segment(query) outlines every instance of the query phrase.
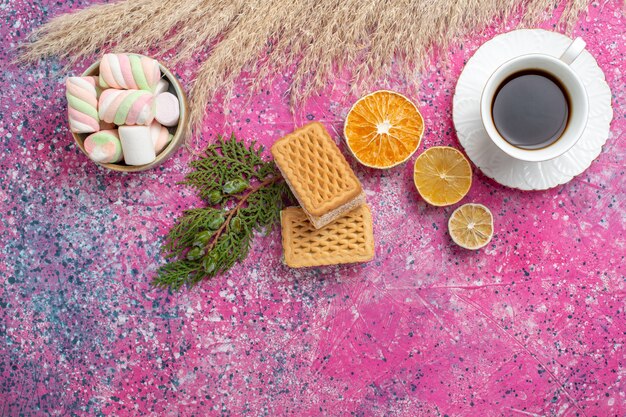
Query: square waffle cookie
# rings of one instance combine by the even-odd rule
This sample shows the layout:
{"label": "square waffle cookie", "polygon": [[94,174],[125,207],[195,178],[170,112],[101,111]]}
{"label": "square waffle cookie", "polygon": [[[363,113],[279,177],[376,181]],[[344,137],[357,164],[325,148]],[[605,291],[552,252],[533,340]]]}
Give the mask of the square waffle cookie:
{"label": "square waffle cookie", "polygon": [[271,149],[272,154],[279,169],[306,214],[315,228],[321,228],[337,219],[347,212],[364,203],[365,199],[361,184],[337,146],[321,123],[315,122],[304,126],[274,143]]}
{"label": "square waffle cookie", "polygon": [[332,223],[320,229],[314,228],[301,208],[297,207],[291,207],[284,209],[281,213],[282,238],[284,257],[284,263],[290,267],[295,268],[363,262],[371,260],[374,256],[374,244],[372,220],[370,209],[365,203]]}

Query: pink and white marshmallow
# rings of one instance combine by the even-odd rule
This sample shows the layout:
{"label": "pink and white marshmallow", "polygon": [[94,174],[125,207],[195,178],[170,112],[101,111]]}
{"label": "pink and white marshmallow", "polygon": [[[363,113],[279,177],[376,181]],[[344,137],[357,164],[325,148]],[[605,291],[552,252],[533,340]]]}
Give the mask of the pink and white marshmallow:
{"label": "pink and white marshmallow", "polygon": [[121,144],[117,130],[105,130],[91,134],[84,140],[84,146],[87,153],[92,160],[99,163],[115,163],[121,161],[123,156]]}
{"label": "pink and white marshmallow", "polygon": [[155,153],[158,154],[170,143],[173,137],[170,133],[168,129],[155,121],[151,124],[150,129],[152,141],[155,149]]}
{"label": "pink and white marshmallow", "polygon": [[118,126],[127,125],[150,125],[154,119],[154,96],[150,92],[142,90],[127,90],[105,89],[102,94],[99,101],[99,115],[100,119],[108,123],[113,123]]}
{"label": "pink and white marshmallow", "polygon": [[99,71],[99,83],[101,87],[106,88],[142,90],[153,92],[161,78],[160,68],[158,62],[154,59],[139,55],[133,54],[105,54],[100,62]]}
{"label": "pink and white marshmallow", "polygon": [[75,133],[91,133],[100,131],[100,121],[98,111],[98,94],[95,81],[93,77],[68,77],[66,81],[66,96],[68,103],[68,113],[70,130]]}
{"label": "pink and white marshmallow", "polygon": [[180,106],[178,98],[173,94],[166,92],[158,95],[155,99],[155,118],[162,126],[172,127],[178,124],[180,115]]}

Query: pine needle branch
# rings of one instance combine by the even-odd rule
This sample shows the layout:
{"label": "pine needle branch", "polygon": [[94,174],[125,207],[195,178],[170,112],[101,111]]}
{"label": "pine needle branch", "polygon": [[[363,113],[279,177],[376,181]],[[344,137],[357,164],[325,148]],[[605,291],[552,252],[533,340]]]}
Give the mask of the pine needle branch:
{"label": "pine needle branch", "polygon": [[295,201],[274,162],[264,160],[262,156],[263,148],[252,142],[249,147],[232,136],[228,139],[219,138],[217,142],[207,148],[201,158],[190,162],[192,170],[182,183],[195,189],[208,206],[186,210],[170,230],[162,247],[165,257],[171,261],[158,269],[158,276],[151,282],[155,286],[177,291],[184,286],[191,288],[203,280],[225,272],[247,257],[255,232],[268,232],[280,220],[280,212],[285,205]]}

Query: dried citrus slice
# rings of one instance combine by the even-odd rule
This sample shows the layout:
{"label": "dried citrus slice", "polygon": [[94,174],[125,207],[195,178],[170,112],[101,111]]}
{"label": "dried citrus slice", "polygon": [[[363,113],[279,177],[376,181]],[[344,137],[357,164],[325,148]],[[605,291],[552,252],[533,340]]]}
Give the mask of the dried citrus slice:
{"label": "dried citrus slice", "polygon": [[419,147],[424,129],[424,121],[417,107],[408,99],[402,95],[391,91],[381,90],[362,97],[353,106],[347,116],[344,128],[344,133],[348,147],[359,162],[369,167],[381,169],[388,168],[398,165],[410,158]]}
{"label": "dried citrus slice", "polygon": [[448,225],[449,234],[455,243],[464,248],[474,250],[481,248],[488,244],[491,240],[493,235],[493,216],[489,209],[483,205],[479,204],[464,204],[453,212],[449,220]]}
{"label": "dried citrus slice", "polygon": [[419,193],[427,203],[437,206],[445,206],[457,203],[466,195],[470,188],[472,180],[472,173],[470,164],[463,154],[455,148],[447,147],[431,147],[424,152],[416,159],[414,169],[414,183]]}

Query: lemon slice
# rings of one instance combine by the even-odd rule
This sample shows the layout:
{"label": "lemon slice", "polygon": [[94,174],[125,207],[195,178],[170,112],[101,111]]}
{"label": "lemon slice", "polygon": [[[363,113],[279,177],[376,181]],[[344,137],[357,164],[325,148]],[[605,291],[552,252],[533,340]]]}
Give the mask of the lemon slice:
{"label": "lemon slice", "polygon": [[493,216],[489,209],[483,205],[479,204],[464,204],[453,212],[448,223],[448,230],[451,237],[456,244],[464,248],[472,250],[480,249],[486,245],[491,241],[493,234]]}
{"label": "lemon slice", "polygon": [[447,206],[459,202],[469,191],[472,181],[472,172],[470,164],[463,154],[455,148],[447,147],[431,147],[424,152],[416,159],[414,169],[414,183],[419,193],[425,201],[434,206]]}

